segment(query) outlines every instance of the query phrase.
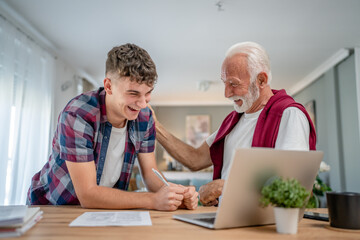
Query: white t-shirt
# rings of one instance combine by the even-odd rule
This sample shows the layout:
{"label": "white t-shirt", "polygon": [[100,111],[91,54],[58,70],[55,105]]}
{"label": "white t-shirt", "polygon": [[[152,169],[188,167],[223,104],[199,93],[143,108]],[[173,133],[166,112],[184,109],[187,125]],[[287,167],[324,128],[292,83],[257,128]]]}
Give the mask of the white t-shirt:
{"label": "white t-shirt", "polygon": [[[289,107],[284,110],[280,124],[277,139],[275,145],[275,149],[292,150],[309,150],[309,140],[310,128],[309,123],[304,113],[299,109],[295,107]],[[239,121],[225,138],[224,148],[223,165],[221,176],[222,179],[226,179],[228,175],[231,160],[236,148],[251,148],[253,136],[258,118],[262,110],[249,114],[244,113],[241,117]],[[210,147],[214,141],[218,131],[218,129],[205,140]]]}
{"label": "white t-shirt", "polygon": [[124,128],[118,128],[112,127],[108,146],[103,170],[100,181],[100,186],[113,187],[118,180],[120,176],[123,163],[125,147],[126,133],[127,127],[126,129],[127,123]]}

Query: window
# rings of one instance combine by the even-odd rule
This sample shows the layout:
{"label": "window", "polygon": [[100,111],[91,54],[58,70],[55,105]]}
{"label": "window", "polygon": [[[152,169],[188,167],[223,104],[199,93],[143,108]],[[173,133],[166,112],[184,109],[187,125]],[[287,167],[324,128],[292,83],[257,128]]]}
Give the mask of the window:
{"label": "window", "polygon": [[50,144],[49,135],[52,112],[52,88],[54,60],[53,57],[40,47],[32,40],[22,32],[21,32],[5,19],[0,16],[0,135],[0,205],[5,204],[25,204],[27,192],[32,176],[42,167],[48,156],[49,142]]}

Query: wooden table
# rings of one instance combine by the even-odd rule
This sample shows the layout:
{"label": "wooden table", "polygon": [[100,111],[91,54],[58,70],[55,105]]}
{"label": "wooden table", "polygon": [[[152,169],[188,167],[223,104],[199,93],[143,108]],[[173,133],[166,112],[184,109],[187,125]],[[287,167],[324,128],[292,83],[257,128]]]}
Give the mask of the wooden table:
{"label": "wooden table", "polygon": [[[129,227],[68,227],[69,223],[86,211],[109,211],[107,210],[101,210],[83,209],[78,206],[63,206],[59,207],[53,206],[41,206],[41,210],[44,212],[43,219],[21,237],[16,239],[35,239],[39,240],[44,239],[57,239],[61,240],[72,239],[124,239],[128,240],[135,239],[150,239],[159,240],[164,239],[168,240],[179,239],[184,240],[197,239],[202,239],[206,240],[217,239],[295,239],[360,239],[360,233],[353,233],[331,230],[325,227],[330,223],[321,221],[307,219],[303,219],[299,224],[298,234],[294,235],[283,235],[277,233],[275,225],[270,225],[258,227],[248,227],[220,230],[212,230],[172,219],[173,214],[204,212],[212,212],[216,211],[216,207],[199,207],[196,211],[183,210],[179,210],[175,212],[170,212],[150,211],[153,226]],[[326,209],[319,209],[319,212],[326,212]]]}

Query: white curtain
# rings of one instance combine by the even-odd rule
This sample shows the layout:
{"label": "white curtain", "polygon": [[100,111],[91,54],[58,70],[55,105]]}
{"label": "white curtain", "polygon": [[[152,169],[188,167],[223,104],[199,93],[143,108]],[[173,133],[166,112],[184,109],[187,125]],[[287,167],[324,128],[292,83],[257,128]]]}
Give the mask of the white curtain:
{"label": "white curtain", "polygon": [[32,40],[6,20],[0,16],[0,134],[0,205],[17,204],[25,204],[27,192],[31,181],[31,177],[43,166],[47,159],[50,141],[49,135],[52,112],[52,99],[53,93],[52,82],[54,78],[54,58]]}

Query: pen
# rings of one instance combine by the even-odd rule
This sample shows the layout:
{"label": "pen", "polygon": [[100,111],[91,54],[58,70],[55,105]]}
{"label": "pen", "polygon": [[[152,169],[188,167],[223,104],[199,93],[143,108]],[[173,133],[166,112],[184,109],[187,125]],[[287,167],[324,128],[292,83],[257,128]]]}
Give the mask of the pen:
{"label": "pen", "polygon": [[152,170],[159,178],[166,186],[169,186],[168,182],[167,182],[159,172],[153,168],[152,169]]}

